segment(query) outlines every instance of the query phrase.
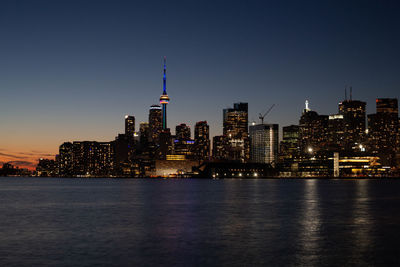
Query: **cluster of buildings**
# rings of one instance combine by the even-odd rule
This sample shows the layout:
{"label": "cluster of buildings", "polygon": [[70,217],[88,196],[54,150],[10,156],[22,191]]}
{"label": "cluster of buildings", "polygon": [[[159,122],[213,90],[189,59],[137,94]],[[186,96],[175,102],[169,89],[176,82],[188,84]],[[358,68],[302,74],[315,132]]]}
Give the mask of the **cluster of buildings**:
{"label": "cluster of buildings", "polygon": [[248,116],[248,103],[234,103],[232,108],[223,109],[223,134],[212,138],[212,151],[209,126],[205,120],[195,123],[193,139],[190,127],[183,123],[175,127],[175,136],[167,125],[167,106],[170,99],[166,91],[166,66],[164,57],[163,92],[160,98],[160,105],[152,105],[149,110],[148,122],[141,122],[136,130],[134,115],[125,115],[125,132],[109,142],[83,141],[66,142],[60,145],[56,160],[40,159],[35,173],[39,176],[84,177],[185,177],[199,176],[219,178],[230,177],[256,177],[269,176],[292,177],[335,176],[383,176],[398,175],[400,157],[398,103],[397,99],[382,98],[376,99],[376,113],[366,115],[366,102],[352,99],[351,95],[339,104],[337,113],[329,115],[321,115],[310,109],[307,100],[298,125],[290,125],[282,128],[282,141],[280,141],[279,124],[249,123]]}
{"label": "cluster of buildings", "polygon": [[400,144],[398,108],[398,100],[394,98],[376,98],[376,113],[366,115],[366,102],[352,99],[351,94],[349,98],[339,103],[337,114],[321,115],[309,108],[307,100],[298,125],[283,126],[283,139],[280,145],[278,165],[282,176],[397,176],[400,165]]}

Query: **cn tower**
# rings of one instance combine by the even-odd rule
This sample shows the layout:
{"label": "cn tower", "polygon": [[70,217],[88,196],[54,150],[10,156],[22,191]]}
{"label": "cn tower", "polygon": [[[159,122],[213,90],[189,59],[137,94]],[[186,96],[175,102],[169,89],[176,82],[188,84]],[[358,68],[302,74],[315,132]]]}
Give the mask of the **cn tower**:
{"label": "cn tower", "polygon": [[168,104],[170,99],[166,91],[166,58],[164,55],[164,64],[163,83],[163,92],[161,96],[160,97],[160,103],[162,106],[162,122],[163,130],[167,129],[167,104]]}

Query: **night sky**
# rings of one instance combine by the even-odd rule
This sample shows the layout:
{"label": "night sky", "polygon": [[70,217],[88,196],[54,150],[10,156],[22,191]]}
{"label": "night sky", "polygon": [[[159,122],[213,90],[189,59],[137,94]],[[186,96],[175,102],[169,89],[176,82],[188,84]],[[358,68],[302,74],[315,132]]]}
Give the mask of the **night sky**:
{"label": "night sky", "polygon": [[258,113],[266,111],[272,104],[276,105],[265,121],[269,123],[277,123],[281,126],[297,124],[306,99],[310,101],[310,108],[321,114],[333,114],[337,112],[337,105],[344,97],[344,86],[353,86],[353,99],[366,100],[368,113],[374,113],[376,97],[400,97],[400,4],[394,1],[153,1],[17,1],[0,1],[0,162],[13,161],[16,165],[32,167],[38,157],[53,157],[62,142],[77,140],[111,141],[124,130],[124,114],[135,115],[137,130],[141,121],[147,121],[149,105],[156,104],[162,91],[162,58],[167,55],[167,91],[171,99],[168,109],[168,125],[174,134],[175,125],[184,122],[193,127],[196,121],[208,120],[212,136],[222,133],[222,109],[240,101],[249,103],[249,120],[258,120]]}

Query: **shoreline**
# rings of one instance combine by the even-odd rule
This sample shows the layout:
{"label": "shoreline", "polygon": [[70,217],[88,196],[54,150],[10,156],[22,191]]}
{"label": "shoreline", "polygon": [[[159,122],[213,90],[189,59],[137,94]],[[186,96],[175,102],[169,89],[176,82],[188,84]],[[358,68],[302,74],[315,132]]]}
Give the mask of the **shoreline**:
{"label": "shoreline", "polygon": [[188,179],[203,180],[392,180],[399,179],[400,181],[400,176],[389,176],[381,177],[377,176],[367,177],[349,177],[345,176],[341,177],[325,177],[321,176],[317,177],[261,177],[253,178],[255,177],[247,178],[229,177],[223,178],[201,177],[103,177],[51,177],[29,176],[0,176],[0,178],[36,178],[59,179],[112,179],[129,180],[133,179],[150,180],[184,180]]}

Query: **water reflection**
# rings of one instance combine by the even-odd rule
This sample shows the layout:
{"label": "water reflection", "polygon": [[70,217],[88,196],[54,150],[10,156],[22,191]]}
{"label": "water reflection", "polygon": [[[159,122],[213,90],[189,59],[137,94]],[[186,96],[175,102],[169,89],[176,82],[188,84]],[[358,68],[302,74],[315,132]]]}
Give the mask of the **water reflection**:
{"label": "water reflection", "polygon": [[30,266],[34,265],[75,266],[230,266],[311,266],[315,265],[334,266],[372,265],[381,266],[398,266],[400,231],[400,180],[381,181],[337,180],[163,180],[88,180],[70,179],[56,180],[48,179],[0,180],[0,218],[2,223],[0,231],[0,253],[0,266]]}
{"label": "water reflection", "polygon": [[352,225],[353,229],[352,234],[353,247],[351,251],[353,254],[352,258],[357,260],[358,264],[359,262],[367,260],[363,257],[359,257],[360,255],[364,255],[370,248],[372,244],[371,236],[371,232],[373,225],[373,220],[374,220],[371,216],[369,192],[369,180],[357,180],[356,185],[353,201],[354,201],[352,211],[353,211],[352,220]]}
{"label": "water reflection", "polygon": [[319,203],[318,186],[318,180],[309,180],[304,181],[304,198],[302,202],[303,203],[301,215],[299,219],[300,228],[299,245],[300,250],[297,256],[298,260],[297,264],[304,265],[308,265],[308,266],[317,264],[320,248],[320,238],[321,240],[320,231],[321,222],[320,219]]}

